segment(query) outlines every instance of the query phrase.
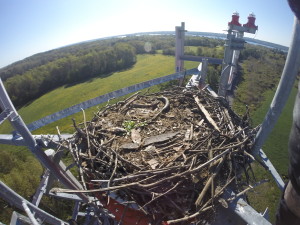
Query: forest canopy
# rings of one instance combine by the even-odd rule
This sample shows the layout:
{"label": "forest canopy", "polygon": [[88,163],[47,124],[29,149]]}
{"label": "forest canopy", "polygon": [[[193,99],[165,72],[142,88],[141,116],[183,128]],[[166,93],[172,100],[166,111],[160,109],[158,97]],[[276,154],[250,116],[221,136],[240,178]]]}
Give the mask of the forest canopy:
{"label": "forest canopy", "polygon": [[[97,76],[106,75],[121,70],[128,69],[136,63],[136,54],[154,54],[158,50],[163,50],[163,54],[174,55],[173,51],[166,53],[170,49],[174,49],[175,39],[174,35],[146,35],[144,36],[131,36],[123,38],[103,39],[85,42],[37,54],[20,61],[1,69],[0,74],[1,79],[5,82],[5,86],[14,104],[18,107],[20,107],[48,92],[56,88],[67,84],[71,84],[84,81]],[[209,38],[191,37],[187,39],[187,45],[214,47],[223,42],[220,40],[209,40]]]}

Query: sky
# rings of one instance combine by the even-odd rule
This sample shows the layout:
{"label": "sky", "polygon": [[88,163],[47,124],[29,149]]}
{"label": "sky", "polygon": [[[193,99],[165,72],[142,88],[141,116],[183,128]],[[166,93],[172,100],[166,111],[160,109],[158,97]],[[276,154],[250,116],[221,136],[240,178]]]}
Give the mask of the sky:
{"label": "sky", "polygon": [[205,0],[112,0],[0,0],[0,68],[37,53],[84,41],[105,37],[140,32],[163,31],[174,31],[176,26],[180,26],[184,21],[186,30],[191,31],[226,33],[227,26],[233,12],[239,12],[241,24],[246,23],[249,13],[253,12],[256,16],[256,23],[258,30],[256,34],[244,35],[254,38],[288,46],[291,40],[294,18],[286,0]]}

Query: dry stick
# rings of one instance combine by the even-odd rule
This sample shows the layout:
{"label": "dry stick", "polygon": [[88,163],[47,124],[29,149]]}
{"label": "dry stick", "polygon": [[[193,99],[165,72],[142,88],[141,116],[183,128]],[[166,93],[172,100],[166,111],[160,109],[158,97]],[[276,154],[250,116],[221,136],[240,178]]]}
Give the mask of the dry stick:
{"label": "dry stick", "polygon": [[[217,193],[216,191],[215,198],[216,198],[220,196],[230,183],[234,180],[235,180],[235,177],[234,177],[230,179]],[[203,208],[207,207],[213,200],[213,198],[209,199],[202,207]]]}
{"label": "dry stick", "polygon": [[[107,187],[110,187],[110,182],[111,184],[112,179],[116,172],[118,159],[117,154],[115,157],[115,164],[114,169],[109,180],[107,184]],[[109,205],[110,200],[109,193],[108,194],[107,205]]]}
{"label": "dry stick", "polygon": [[193,156],[192,160],[189,167],[189,170],[191,170],[194,165],[196,160],[197,160],[197,156]]}
{"label": "dry stick", "polygon": [[248,156],[254,161],[255,161],[255,160],[254,156],[253,156],[245,150],[244,149],[243,153]]}
{"label": "dry stick", "polygon": [[97,158],[93,158],[94,161],[102,163],[103,165],[110,166],[109,163],[101,159]]}
{"label": "dry stick", "polygon": [[[227,145],[223,147],[218,147],[210,149],[210,151],[225,150],[234,149],[232,148],[238,147],[243,144],[248,140],[248,136],[247,138],[243,140],[243,141],[233,145],[227,146],[229,145]],[[203,152],[201,151],[197,153],[196,154],[189,157],[188,159],[196,155],[199,155]],[[192,151],[194,150],[190,150],[188,151]],[[221,145],[223,143],[222,141]]]}
{"label": "dry stick", "polygon": [[165,104],[163,108],[149,121],[151,121],[155,120],[161,113],[165,111],[170,107],[170,103],[168,99],[169,98],[167,98],[163,96],[161,97],[158,98],[158,99],[163,101]]}
{"label": "dry stick", "polygon": [[191,124],[191,129],[190,127],[191,131],[190,135],[189,140],[192,140],[194,133],[194,126],[195,125]]}
{"label": "dry stick", "polygon": [[237,147],[238,147],[243,144],[247,141],[248,141],[248,137],[242,141],[238,143],[233,145],[229,145],[228,147],[228,145],[223,147],[219,147],[211,149],[211,151],[222,150],[227,149],[231,149]]}
{"label": "dry stick", "polygon": [[84,178],[82,167],[80,165],[79,156],[77,146],[75,143],[75,150],[71,147],[71,143],[69,143],[69,147],[74,151],[73,155],[76,157],[74,159],[76,163],[77,164],[79,169],[79,173],[81,180],[83,186],[86,191],[87,189],[86,184]]}
{"label": "dry stick", "polygon": [[138,103],[132,104],[132,108],[155,108],[159,103],[160,102],[156,102],[152,104],[136,104]]}
{"label": "dry stick", "polygon": [[[235,181],[235,177],[231,178],[218,192],[216,192],[215,197],[215,198],[220,196],[223,192],[234,179]],[[212,201],[214,200],[212,199],[208,200],[210,201],[206,201],[208,202],[204,204],[203,207],[205,207]]]}
{"label": "dry stick", "polygon": [[[166,222],[169,224],[170,224],[186,221],[194,218],[201,214],[201,212],[203,212],[207,211],[207,210],[212,208],[212,206],[206,206],[209,204],[214,200],[212,198],[208,200],[202,207],[199,211],[189,216],[174,220],[170,220]],[[217,197],[222,194],[224,190],[234,179],[233,177],[232,179],[223,186],[215,195],[215,197]]]}
{"label": "dry stick", "polygon": [[199,206],[202,202],[203,198],[205,195],[210,185],[212,184],[213,180],[220,170],[222,166],[224,161],[224,157],[220,159],[219,158],[219,163],[217,167],[214,172],[205,185],[203,189],[199,195],[195,203],[196,206]]}
{"label": "dry stick", "polygon": [[[211,138],[208,143],[208,148],[207,146],[208,150],[208,157],[209,159],[213,158],[213,153],[210,147],[211,145]],[[211,182],[211,195],[213,199],[214,193],[214,179],[212,179]],[[209,169],[211,172],[212,168],[212,165],[210,165]],[[217,146],[219,147],[222,145]]]}
{"label": "dry stick", "polygon": [[212,206],[208,206],[210,207],[203,208],[197,212],[189,216],[185,216],[185,217],[179,219],[171,220],[167,221],[167,224],[173,224],[186,221],[190,220],[200,215],[201,213],[206,211],[212,208]]}
{"label": "dry stick", "polygon": [[252,189],[257,186],[267,182],[269,182],[269,180],[267,179],[263,179],[265,180],[262,180],[258,182],[251,186],[250,184],[249,187],[248,187],[234,196],[234,197],[227,199],[227,201],[231,201],[239,197],[244,194],[248,191]]}
{"label": "dry stick", "polygon": [[107,152],[106,153],[103,149],[102,151],[102,146],[100,146],[97,148],[98,152],[95,156],[94,159],[95,157],[95,159],[99,157],[100,153],[103,153],[103,155],[102,159],[104,159],[105,156],[109,158],[110,162],[112,160],[111,155],[108,155]]}
{"label": "dry stick", "polygon": [[235,132],[235,128],[232,122],[231,118],[227,109],[225,107],[224,109],[224,113],[226,117],[226,118],[229,122],[232,129],[233,129],[233,134]]}
{"label": "dry stick", "polygon": [[[158,175],[162,173],[167,173],[171,171],[169,170],[180,168],[182,168],[182,166],[176,166],[174,167],[173,167],[157,169],[155,171],[151,170],[144,171],[138,172],[140,173],[133,174],[119,178],[117,178],[113,179],[113,182],[117,182],[129,180],[136,179],[142,177],[148,177],[150,175]],[[91,182],[101,182],[105,183],[109,181],[110,180],[91,180]]]}
{"label": "dry stick", "polygon": [[140,94],[142,92],[139,91],[135,93],[124,100],[124,102],[126,102],[132,99],[133,98],[134,98]]}
{"label": "dry stick", "polygon": [[[173,149],[169,149],[178,145],[182,145],[182,142],[176,142],[172,144],[167,146],[167,147],[160,148],[158,151],[159,155],[161,153],[165,153],[169,151],[174,151]],[[166,151],[167,149],[168,151]]]}
{"label": "dry stick", "polygon": [[74,128],[75,128],[78,133],[79,134],[80,134],[85,138],[86,138],[85,135],[86,135],[76,124],[76,122],[74,118],[72,118]]}
{"label": "dry stick", "polygon": [[191,170],[185,171],[183,172],[170,177],[165,178],[153,183],[147,184],[142,184],[139,182],[135,182],[127,184],[112,187],[106,188],[102,188],[90,190],[74,190],[68,189],[56,188],[53,190],[54,192],[73,193],[88,193],[101,192],[113,190],[135,186],[143,188],[150,188],[155,186],[159,184],[176,178],[180,178],[187,175],[197,172],[208,165],[228,153],[231,149],[228,149],[216,156],[212,159],[206,162]]}
{"label": "dry stick", "polygon": [[132,166],[136,169],[140,170],[143,169],[139,167],[129,161],[125,159],[114,151],[113,149],[109,149],[114,153],[115,153],[116,156],[122,161],[127,163]]}
{"label": "dry stick", "polygon": [[89,133],[88,132],[86,121],[85,111],[81,108],[82,112],[83,112],[84,124],[86,132],[87,139],[88,151],[89,157],[91,160],[92,157],[90,147]]}
{"label": "dry stick", "polygon": [[128,101],[120,110],[121,113],[125,111],[123,110],[126,110],[127,106],[129,105],[134,101],[135,101],[138,96],[138,94],[141,92],[138,92],[134,94],[125,100],[126,101]]}
{"label": "dry stick", "polygon": [[200,101],[199,97],[195,95],[194,94],[194,98],[199,108],[203,113],[210,124],[219,132],[220,132],[220,130],[216,123],[211,117],[209,113],[205,108]]}
{"label": "dry stick", "polygon": [[[207,153],[207,149],[195,149],[191,150],[186,150],[189,152],[203,153]],[[193,158],[195,156],[193,155],[191,156],[189,156]],[[189,159],[189,158],[188,157],[188,159]]]}
{"label": "dry stick", "polygon": [[197,143],[195,147],[198,146],[200,146],[207,142],[209,139],[210,141],[211,135],[212,137],[213,132],[210,132],[206,137],[205,135],[205,139],[200,142]]}
{"label": "dry stick", "polygon": [[115,134],[112,138],[106,141],[104,141],[102,145],[106,145],[112,142],[116,137],[116,136]]}
{"label": "dry stick", "polygon": [[168,196],[164,195],[164,196],[178,211],[183,215],[185,214],[183,213],[181,208],[170,198]]}
{"label": "dry stick", "polygon": [[59,139],[60,142],[61,140],[61,134],[59,129],[57,125],[56,127]]}
{"label": "dry stick", "polygon": [[166,195],[166,194],[175,189],[178,185],[182,183],[182,181],[180,181],[175,184],[177,185],[175,185],[170,189],[156,197],[151,200],[142,206],[142,208],[143,208],[159,198]]}

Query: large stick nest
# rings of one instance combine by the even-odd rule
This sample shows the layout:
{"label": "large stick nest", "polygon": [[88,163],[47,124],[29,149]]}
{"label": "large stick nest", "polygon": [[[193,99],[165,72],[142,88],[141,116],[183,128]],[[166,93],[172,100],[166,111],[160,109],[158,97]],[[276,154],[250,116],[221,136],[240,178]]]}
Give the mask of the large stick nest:
{"label": "large stick nest", "polygon": [[249,156],[256,130],[250,128],[246,119],[239,118],[228,106],[224,100],[214,98],[204,91],[176,89],[153,94],[142,95],[137,93],[125,100],[108,106],[97,112],[92,120],[78,125],[74,124],[76,129],[75,140],[70,150],[84,176],[84,181],[92,183],[106,194],[112,193],[126,201],[135,202],[154,224],[160,221],[179,222],[187,224],[193,221],[199,224],[209,221],[214,217],[214,208],[221,202],[221,195],[228,183],[236,183],[238,171],[245,167],[249,160]]}

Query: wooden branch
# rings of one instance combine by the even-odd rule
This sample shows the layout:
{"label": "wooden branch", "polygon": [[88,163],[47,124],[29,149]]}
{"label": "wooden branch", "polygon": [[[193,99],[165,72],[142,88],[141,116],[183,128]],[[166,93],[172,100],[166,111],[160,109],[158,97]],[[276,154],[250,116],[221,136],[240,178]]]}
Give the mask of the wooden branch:
{"label": "wooden branch", "polygon": [[226,154],[231,150],[229,149],[228,149],[223,152],[212,159],[201,165],[191,170],[185,171],[181,173],[177,174],[173,176],[164,178],[156,182],[147,184],[140,184],[139,182],[135,182],[127,184],[106,188],[102,188],[90,190],[73,190],[69,189],[55,188],[55,192],[68,193],[88,193],[101,192],[115,190],[135,186],[145,188],[150,188],[162,183],[168,181],[172,180],[176,178],[181,178],[187,175],[197,172],[208,165],[221,157]]}
{"label": "wooden branch", "polygon": [[255,187],[267,182],[269,182],[269,180],[267,179],[263,179],[265,180],[262,180],[258,182],[257,181],[254,185],[250,185],[245,189],[234,196],[234,197],[227,199],[227,201],[232,201],[237,198],[244,194],[248,191],[254,188]]}
{"label": "wooden branch", "polygon": [[169,98],[167,98],[163,96],[161,97],[157,98],[165,103],[165,104],[163,108],[152,118],[151,117],[151,121],[155,120],[162,112],[164,112],[169,109],[170,105],[170,103],[168,99]]}
{"label": "wooden branch", "polygon": [[185,217],[179,219],[171,220],[167,221],[167,224],[173,224],[181,222],[183,222],[193,219],[198,216],[202,213],[212,208],[212,206],[208,206],[210,207],[203,208],[197,212],[189,216],[185,216]]}
{"label": "wooden branch", "polygon": [[194,94],[194,98],[199,108],[205,116],[207,120],[214,128],[216,130],[219,132],[220,132],[220,128],[218,127],[216,123],[212,118],[209,113],[205,108],[200,101],[199,97],[195,95]]}
{"label": "wooden branch", "polygon": [[218,159],[219,163],[217,167],[212,175],[208,180],[206,184],[201,192],[198,197],[195,203],[196,206],[199,206],[202,202],[203,198],[205,195],[208,189],[212,183],[214,179],[220,170],[222,166],[224,161],[224,156],[223,158]]}
{"label": "wooden branch", "polygon": [[143,208],[156,200],[161,197],[164,196],[173,190],[177,188],[177,186],[181,184],[183,182],[181,181],[178,182],[170,189],[154,198],[153,199],[142,206]]}

